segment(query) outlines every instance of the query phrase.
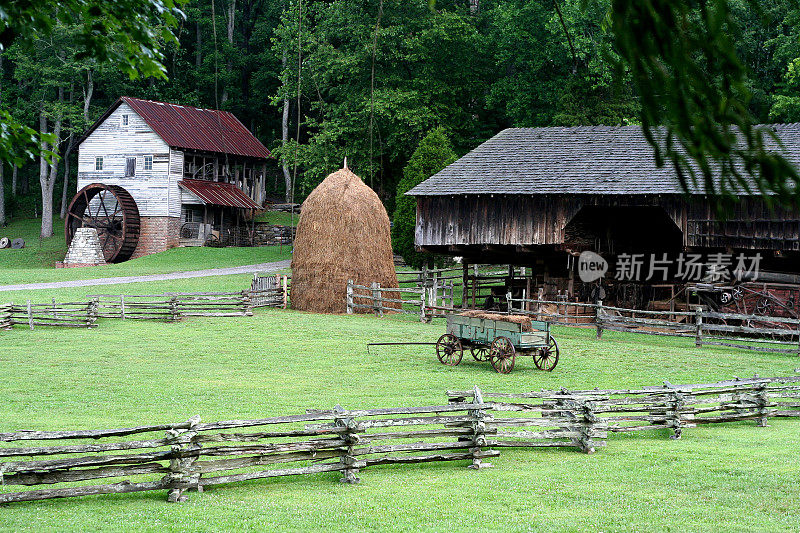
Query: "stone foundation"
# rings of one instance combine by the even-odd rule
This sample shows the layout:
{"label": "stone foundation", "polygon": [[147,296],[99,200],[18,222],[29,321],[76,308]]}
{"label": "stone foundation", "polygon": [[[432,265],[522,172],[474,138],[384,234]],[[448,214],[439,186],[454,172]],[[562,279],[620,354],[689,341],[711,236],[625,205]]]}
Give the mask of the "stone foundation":
{"label": "stone foundation", "polygon": [[84,266],[94,266],[106,264],[96,229],[89,227],[83,227],[77,229],[69,246],[67,254],[61,266],[71,267]]}
{"label": "stone foundation", "polygon": [[141,217],[141,226],[139,240],[137,247],[131,258],[137,258],[154,253],[166,251],[165,250],[179,246],[180,222],[180,217]]}
{"label": "stone foundation", "polygon": [[253,245],[258,246],[281,245],[287,245],[292,244],[295,232],[292,227],[288,226],[271,225],[262,223],[255,223]]}

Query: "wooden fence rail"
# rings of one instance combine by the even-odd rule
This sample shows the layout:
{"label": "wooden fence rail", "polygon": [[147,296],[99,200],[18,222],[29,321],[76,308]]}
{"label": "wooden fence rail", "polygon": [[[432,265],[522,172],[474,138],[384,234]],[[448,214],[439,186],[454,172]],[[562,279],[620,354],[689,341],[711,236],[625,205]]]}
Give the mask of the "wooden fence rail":
{"label": "wooden fence rail", "polygon": [[0,304],[0,329],[7,330],[11,329],[14,323],[13,321],[12,304]]}
{"label": "wooden fence rail", "polygon": [[[574,302],[519,299],[507,295],[508,313],[524,314],[554,323],[572,326],[576,325],[595,326],[600,339],[604,330],[694,338],[696,346],[715,345],[758,351],[800,355],[800,319],[781,317],[714,312],[698,307],[694,311],[640,310],[608,306],[600,302],[594,304]],[[576,310],[571,315],[569,309]]]}
{"label": "wooden fence rail", "polygon": [[15,325],[23,325],[32,329],[36,326],[75,327],[86,328],[95,327],[97,318],[95,305],[91,301],[87,302],[45,303],[32,304],[29,299],[26,304],[22,305],[9,304],[0,309],[0,322],[6,330]]}
{"label": "wooden fence rail", "polygon": [[[402,287],[394,288],[382,286],[378,283],[373,283],[369,286],[356,284],[352,280],[348,280],[346,291],[347,314],[351,314],[357,309],[366,309],[372,311],[377,316],[383,316],[387,313],[398,312],[418,316],[422,322],[429,322],[436,317],[444,317],[446,312],[454,311],[452,306],[453,300],[453,283],[444,282],[440,285],[436,283],[429,287],[420,287],[416,288]],[[401,298],[385,298],[384,293],[399,293]]]}
{"label": "wooden fence rail", "polygon": [[[182,423],[105,430],[77,431],[23,431],[0,434],[0,495],[0,503],[5,503],[75,496],[157,490],[168,490],[167,501],[186,501],[185,492],[228,483],[273,477],[331,472],[341,472],[341,482],[358,483],[358,471],[369,466],[394,463],[403,464],[437,461],[469,460],[473,469],[489,466],[483,459],[500,455],[497,451],[485,450],[491,430],[486,427],[489,407],[479,402],[439,406],[349,410],[337,406],[330,410],[311,410],[303,414],[252,420],[237,420],[203,423],[199,416]],[[62,486],[9,493],[8,487],[51,485]],[[110,483],[89,485],[74,483],[117,478]],[[46,441],[45,445],[29,446],[29,441]],[[480,390],[474,389],[473,396],[480,398]]]}
{"label": "wooden fence rail", "polygon": [[[759,426],[765,426],[769,417],[800,417],[800,377],[781,377],[777,378],[756,378],[690,385],[672,385],[666,382],[663,386],[623,390],[547,390],[525,393],[503,393],[483,392],[484,401],[491,406],[497,415],[487,427],[498,430],[497,440],[490,440],[490,445],[498,447],[563,446],[576,447],[588,453],[604,443],[593,439],[605,439],[609,432],[625,433],[661,429],[671,430],[673,438],[680,438],[683,430],[705,424],[746,420],[756,420]],[[447,391],[450,401],[459,402],[471,401],[472,391]],[[514,413],[504,417],[500,413]]]}

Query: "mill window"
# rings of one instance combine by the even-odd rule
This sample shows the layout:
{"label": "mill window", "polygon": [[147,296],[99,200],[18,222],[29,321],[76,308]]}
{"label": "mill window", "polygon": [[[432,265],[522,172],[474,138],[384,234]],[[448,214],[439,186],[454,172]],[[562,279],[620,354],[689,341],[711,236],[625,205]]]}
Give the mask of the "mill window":
{"label": "mill window", "polygon": [[135,176],[136,161],[136,157],[127,157],[126,160],[126,168],[125,177],[131,177]]}

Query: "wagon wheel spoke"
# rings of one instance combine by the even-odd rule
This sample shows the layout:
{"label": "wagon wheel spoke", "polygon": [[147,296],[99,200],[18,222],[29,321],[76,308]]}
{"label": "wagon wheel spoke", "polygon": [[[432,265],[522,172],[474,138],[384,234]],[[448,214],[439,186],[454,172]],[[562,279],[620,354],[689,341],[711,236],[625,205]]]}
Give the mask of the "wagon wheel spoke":
{"label": "wagon wheel spoke", "polygon": [[460,340],[452,334],[443,334],[436,343],[436,349],[437,357],[441,363],[450,366],[456,366],[460,363],[463,356],[463,348]]}

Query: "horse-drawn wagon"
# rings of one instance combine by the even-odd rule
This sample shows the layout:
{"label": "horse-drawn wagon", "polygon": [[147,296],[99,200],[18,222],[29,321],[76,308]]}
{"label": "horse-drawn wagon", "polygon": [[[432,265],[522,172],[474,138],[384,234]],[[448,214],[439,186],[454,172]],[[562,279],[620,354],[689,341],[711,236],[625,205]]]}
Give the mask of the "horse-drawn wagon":
{"label": "horse-drawn wagon", "polygon": [[452,366],[459,365],[463,356],[464,348],[469,348],[473,358],[478,361],[489,361],[497,372],[505,374],[512,371],[517,356],[532,356],[536,367],[541,370],[552,371],[558,362],[559,354],[558,344],[550,333],[550,323],[542,321],[533,321],[529,317],[511,315],[507,316],[479,313],[470,315],[448,315],[446,333],[440,337],[436,344],[437,357],[441,363]]}

